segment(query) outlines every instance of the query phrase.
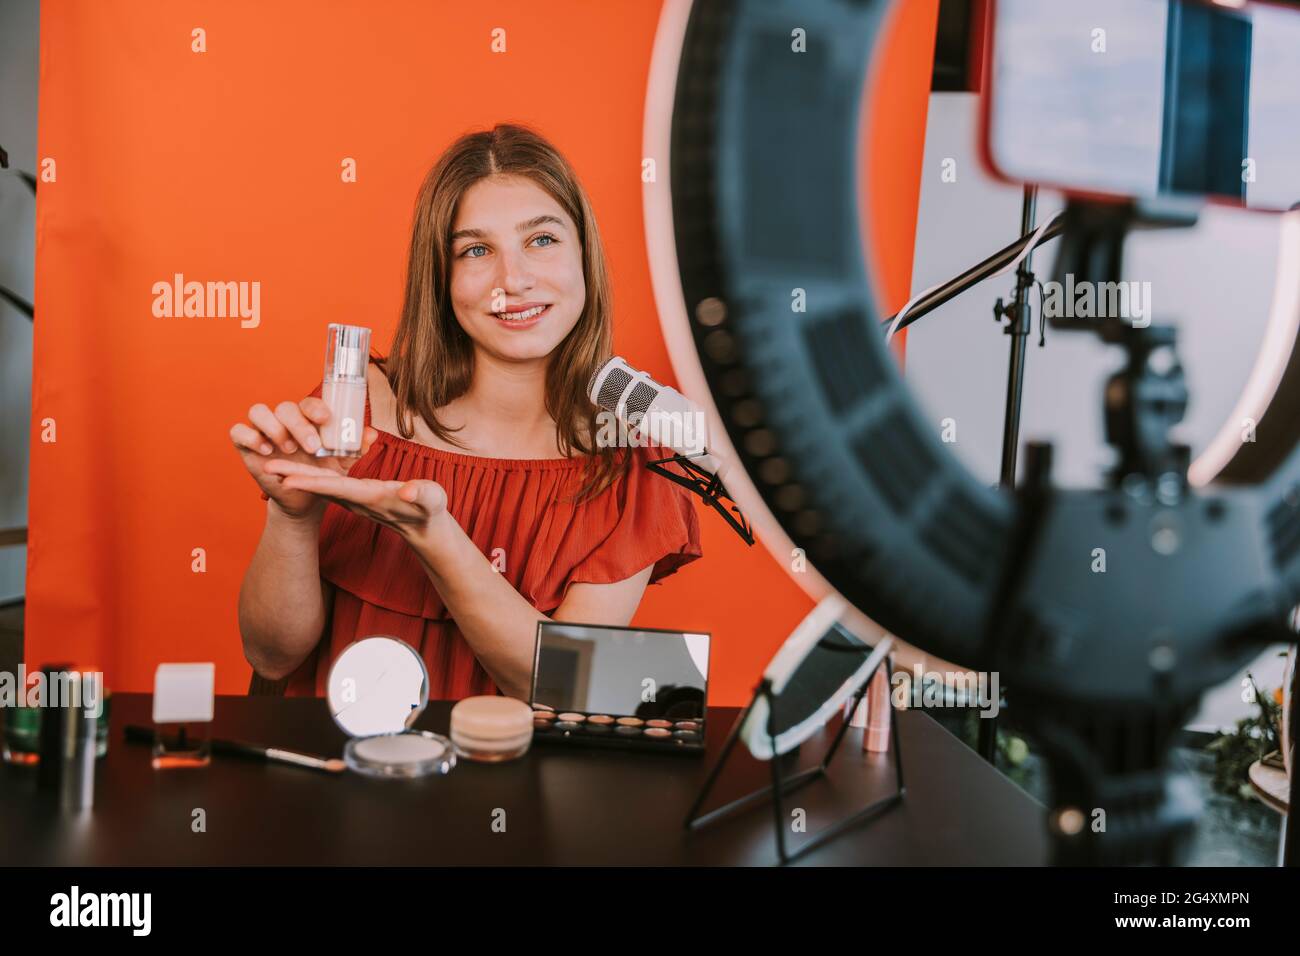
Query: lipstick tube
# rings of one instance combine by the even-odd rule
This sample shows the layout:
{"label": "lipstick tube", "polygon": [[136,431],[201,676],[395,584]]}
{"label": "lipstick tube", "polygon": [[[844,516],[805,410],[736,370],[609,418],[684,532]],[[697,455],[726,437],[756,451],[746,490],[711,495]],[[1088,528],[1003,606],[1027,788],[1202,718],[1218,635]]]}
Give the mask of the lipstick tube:
{"label": "lipstick tube", "polygon": [[889,748],[890,729],[892,717],[892,709],[889,684],[886,669],[882,662],[873,677],[868,692],[867,699],[868,703],[867,728],[864,734],[864,750],[872,752],[887,752]]}

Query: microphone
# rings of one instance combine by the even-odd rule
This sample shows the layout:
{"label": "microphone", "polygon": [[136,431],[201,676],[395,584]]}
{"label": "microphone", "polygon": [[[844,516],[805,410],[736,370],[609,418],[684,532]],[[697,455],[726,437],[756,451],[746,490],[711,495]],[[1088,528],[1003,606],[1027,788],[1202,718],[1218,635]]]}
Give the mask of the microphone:
{"label": "microphone", "polygon": [[706,445],[707,422],[702,409],[673,388],[658,383],[647,374],[630,367],[622,357],[615,356],[595,372],[590,380],[588,392],[593,403],[614,416],[619,425],[654,444],[670,449],[676,454],[690,458],[699,469],[722,479],[727,463],[708,453]]}
{"label": "microphone", "polygon": [[[715,509],[750,546],[754,543],[752,529],[723,486],[722,478],[730,463],[707,450],[707,419],[702,409],[676,390],[657,382],[647,374],[633,368],[621,357],[615,356],[594,372],[588,384],[588,394],[593,404],[611,415],[634,443],[653,443],[673,453],[669,457],[648,462],[647,467],[700,496],[704,503]],[[687,474],[683,475],[664,467],[670,464],[680,465]]]}

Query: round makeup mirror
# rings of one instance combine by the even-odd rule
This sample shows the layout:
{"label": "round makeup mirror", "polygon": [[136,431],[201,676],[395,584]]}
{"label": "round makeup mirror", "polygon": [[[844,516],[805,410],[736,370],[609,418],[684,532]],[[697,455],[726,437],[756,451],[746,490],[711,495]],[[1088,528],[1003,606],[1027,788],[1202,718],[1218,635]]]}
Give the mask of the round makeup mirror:
{"label": "round makeup mirror", "polygon": [[428,674],[422,658],[409,644],[389,636],[372,636],[353,643],[337,658],[330,671],[327,686],[327,697],[331,714],[341,729],[351,737],[364,737],[401,732],[409,728],[428,704]]}

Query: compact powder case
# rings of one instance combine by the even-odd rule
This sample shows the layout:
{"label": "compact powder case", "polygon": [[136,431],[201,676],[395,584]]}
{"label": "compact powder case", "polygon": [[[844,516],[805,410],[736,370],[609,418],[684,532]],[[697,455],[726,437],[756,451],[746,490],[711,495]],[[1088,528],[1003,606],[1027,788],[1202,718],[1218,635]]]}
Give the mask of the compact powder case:
{"label": "compact powder case", "polygon": [[393,637],[373,636],[349,645],[332,665],[327,684],[327,701],[336,724],[351,738],[344,747],[344,761],[351,770],[367,776],[385,778],[417,778],[448,773],[456,764],[456,751],[448,737],[410,728],[428,704],[428,675],[423,661],[413,647]]}
{"label": "compact powder case", "polygon": [[498,762],[516,759],[526,753],[531,742],[533,721],[531,708],[522,701],[507,696],[475,696],[461,700],[453,706],[450,716],[450,737],[459,754],[467,759],[483,762]]}

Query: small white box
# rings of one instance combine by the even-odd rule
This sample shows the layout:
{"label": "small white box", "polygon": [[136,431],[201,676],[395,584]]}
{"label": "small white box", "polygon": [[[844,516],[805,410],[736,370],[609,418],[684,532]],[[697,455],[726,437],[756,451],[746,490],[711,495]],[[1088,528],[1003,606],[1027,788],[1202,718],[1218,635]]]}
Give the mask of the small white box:
{"label": "small white box", "polygon": [[153,702],[153,720],[155,724],[171,723],[212,722],[214,711],[215,663],[168,663],[159,665],[156,672]]}

